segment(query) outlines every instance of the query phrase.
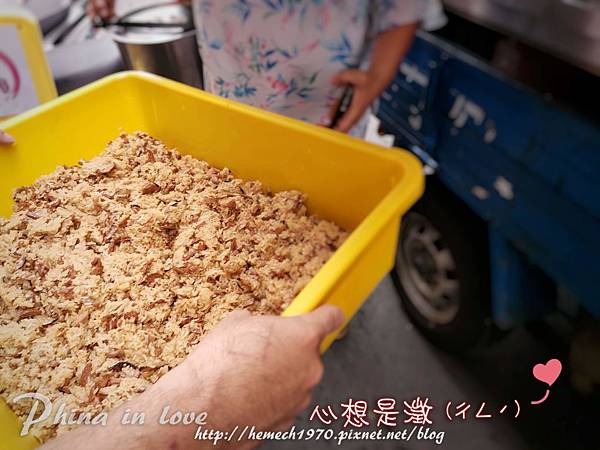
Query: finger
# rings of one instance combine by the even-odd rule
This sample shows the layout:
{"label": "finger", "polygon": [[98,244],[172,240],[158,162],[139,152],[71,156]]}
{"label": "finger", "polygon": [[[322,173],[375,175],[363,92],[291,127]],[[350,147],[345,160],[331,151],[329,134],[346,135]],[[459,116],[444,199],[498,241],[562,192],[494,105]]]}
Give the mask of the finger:
{"label": "finger", "polygon": [[335,115],[341,103],[342,99],[341,97],[332,102],[329,108],[328,115],[328,122],[329,124]]}
{"label": "finger", "polygon": [[112,17],[114,13],[114,1],[108,0],[92,0],[88,5],[88,14],[92,16],[99,16],[104,19],[108,19]]}
{"label": "finger", "polygon": [[114,12],[113,3],[109,1],[106,1],[102,7],[100,8],[98,13],[102,18],[106,20],[111,18],[114,14]]}
{"label": "finger", "polygon": [[94,10],[95,11],[99,13],[102,10],[106,8],[107,8],[107,0],[92,0],[91,3]]}
{"label": "finger", "polygon": [[101,0],[90,0],[87,5],[86,9],[86,13],[91,17],[94,17],[99,15],[101,9],[104,2]]}
{"label": "finger", "polygon": [[331,80],[332,84],[336,86],[342,86],[350,84],[356,87],[361,87],[365,86],[368,82],[368,76],[366,72],[358,69],[348,69],[335,74]]}
{"label": "finger", "polygon": [[320,342],[329,334],[341,326],[344,322],[344,315],[340,308],[332,305],[324,305],[309,313],[302,316],[303,320],[312,326],[317,333],[319,342]]}
{"label": "finger", "polygon": [[356,92],[352,100],[350,107],[346,113],[341,117],[335,129],[342,132],[347,133],[361,118],[367,109],[371,101],[366,100],[360,92]]}
{"label": "finger", "polygon": [[1,130],[0,131],[0,145],[10,145],[15,143],[15,139],[12,136],[5,132]]}

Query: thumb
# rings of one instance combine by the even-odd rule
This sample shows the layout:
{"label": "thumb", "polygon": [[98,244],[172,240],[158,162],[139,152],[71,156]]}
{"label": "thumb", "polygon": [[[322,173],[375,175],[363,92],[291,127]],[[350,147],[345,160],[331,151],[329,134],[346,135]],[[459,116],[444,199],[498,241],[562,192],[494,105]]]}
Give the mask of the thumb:
{"label": "thumb", "polygon": [[15,141],[13,137],[7,133],[1,130],[0,131],[0,145],[9,145],[15,143]]}
{"label": "thumb", "polygon": [[342,311],[339,307],[331,305],[324,305],[311,312],[302,316],[303,320],[315,329],[318,335],[320,343],[329,333],[334,331],[344,323],[344,316]]}
{"label": "thumb", "polygon": [[368,81],[368,76],[366,72],[358,69],[349,69],[339,72],[333,76],[331,80],[332,84],[336,86],[342,86],[350,84],[356,87],[361,87],[366,85]]}

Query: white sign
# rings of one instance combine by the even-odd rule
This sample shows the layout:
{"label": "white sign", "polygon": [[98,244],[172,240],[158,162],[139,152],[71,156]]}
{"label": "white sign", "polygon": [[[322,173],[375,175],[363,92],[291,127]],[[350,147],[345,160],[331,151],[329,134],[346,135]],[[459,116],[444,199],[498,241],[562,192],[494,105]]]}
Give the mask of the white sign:
{"label": "white sign", "polygon": [[0,117],[19,114],[40,104],[37,94],[26,59],[24,51],[16,25],[10,25],[4,24],[0,26]]}

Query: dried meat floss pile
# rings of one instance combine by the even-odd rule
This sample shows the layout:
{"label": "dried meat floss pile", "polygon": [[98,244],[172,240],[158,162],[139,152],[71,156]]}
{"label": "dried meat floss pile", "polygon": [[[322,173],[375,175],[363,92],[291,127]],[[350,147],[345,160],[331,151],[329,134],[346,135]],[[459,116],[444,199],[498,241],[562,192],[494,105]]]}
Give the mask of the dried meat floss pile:
{"label": "dried meat floss pile", "polygon": [[[30,186],[16,189],[14,213],[9,219],[0,219],[0,394],[7,400],[18,393],[39,391],[54,402],[65,401],[65,406],[94,414],[109,410],[144,389],[185,358],[195,344],[230,311],[243,308],[258,314],[279,314],[343,242],[347,234],[334,224],[308,214],[302,193],[293,190],[274,194],[264,190],[259,182],[237,180],[228,169],[220,170],[189,156],[183,156],[144,133],[122,135],[111,143],[99,157],[72,167],[61,167]],[[33,432],[44,440],[70,428],[40,423]],[[23,420],[30,408],[24,401],[12,405]]]}

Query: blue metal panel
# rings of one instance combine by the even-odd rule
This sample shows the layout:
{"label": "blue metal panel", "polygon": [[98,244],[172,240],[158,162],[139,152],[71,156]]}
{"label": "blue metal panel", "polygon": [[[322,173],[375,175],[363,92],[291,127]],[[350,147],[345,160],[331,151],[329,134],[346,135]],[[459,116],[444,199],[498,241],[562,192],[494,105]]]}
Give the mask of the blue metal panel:
{"label": "blue metal panel", "polygon": [[[439,177],[449,188],[469,204],[471,208],[492,224],[532,261],[542,268],[557,281],[570,287],[592,314],[600,315],[600,305],[596,280],[600,279],[600,265],[597,261],[600,245],[597,233],[600,228],[596,220],[575,205],[552,192],[544,183],[503,154],[489,147],[479,146],[459,134],[453,139],[441,137],[438,151]],[[499,176],[512,185],[513,198],[503,198],[494,187]],[[488,198],[478,199],[472,192],[475,185],[487,190]]]}
{"label": "blue metal panel", "polygon": [[501,328],[510,328],[517,323],[540,317],[549,312],[553,309],[555,300],[549,281],[541,272],[525,260],[522,253],[513,247],[497,229],[490,227],[489,239],[490,245],[490,253],[492,264],[491,278],[492,306],[492,313],[496,323]]}
{"label": "blue metal panel", "polygon": [[409,148],[415,145],[430,150],[435,147],[437,134],[436,123],[433,116],[434,112],[431,106],[435,95],[439,69],[442,59],[442,50],[422,39],[416,39],[409,57],[403,62],[397,75],[388,89],[383,93],[378,114],[385,122],[392,124],[396,133],[401,135],[409,144]]}
{"label": "blue metal panel", "polygon": [[434,108],[438,114],[436,121],[447,119],[463,98],[465,104],[460,113],[462,117],[452,119],[456,124],[462,118],[466,118],[466,124],[457,128],[480,139],[482,143],[490,146],[510,156],[566,197],[586,209],[596,217],[600,219],[600,183],[594,178],[600,165],[600,131],[585,120],[555,107],[516,85],[504,82],[491,74],[483,72],[478,68],[467,64],[462,60],[454,57],[448,59],[441,71]]}
{"label": "blue metal panel", "polygon": [[[413,112],[402,103],[416,96],[404,70],[399,73],[394,84],[382,98],[379,114],[385,128],[397,136],[399,144],[410,148],[416,144],[438,160],[440,179],[475,211],[493,225],[497,243],[507,239],[510,246],[527,256],[496,277],[509,285],[508,274],[512,277],[531,262],[541,268],[558,283],[565,284],[592,314],[600,316],[600,296],[597,292],[596,282],[600,277],[600,179],[600,130],[574,113],[560,109],[485,66],[482,62],[434,37],[422,33],[407,58],[407,63],[430,77],[424,102],[419,111],[424,124],[416,130]],[[503,301],[495,310],[500,320],[506,322],[510,313],[518,310]],[[533,287],[540,284],[531,277],[518,277],[519,284],[530,278]],[[505,257],[513,252],[504,250],[491,253]],[[492,270],[501,270],[496,261],[491,261]]]}

